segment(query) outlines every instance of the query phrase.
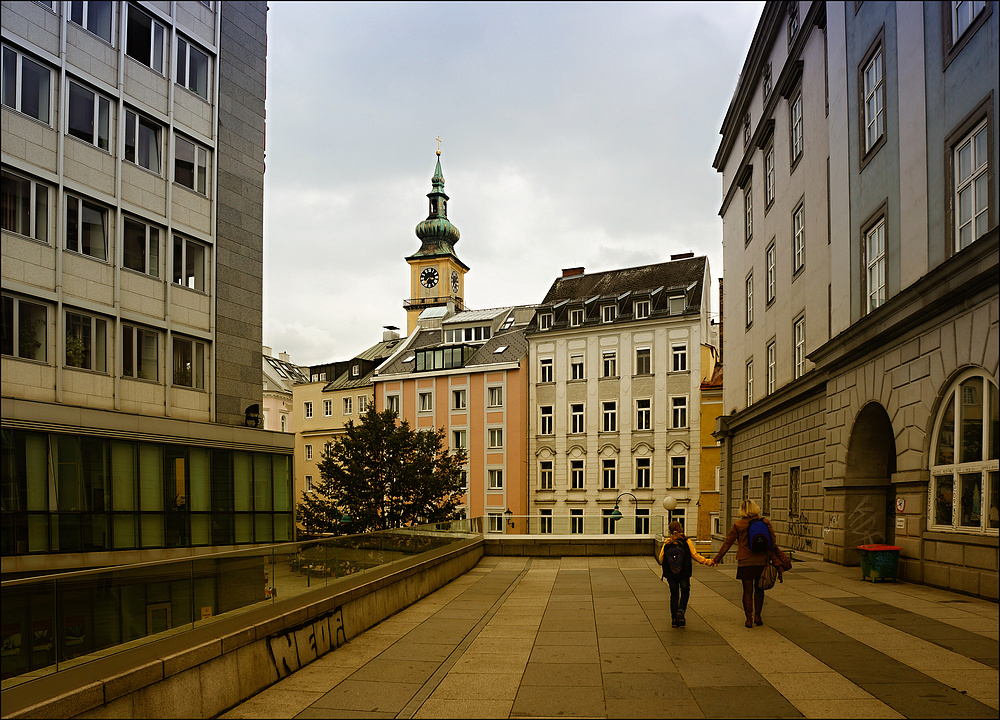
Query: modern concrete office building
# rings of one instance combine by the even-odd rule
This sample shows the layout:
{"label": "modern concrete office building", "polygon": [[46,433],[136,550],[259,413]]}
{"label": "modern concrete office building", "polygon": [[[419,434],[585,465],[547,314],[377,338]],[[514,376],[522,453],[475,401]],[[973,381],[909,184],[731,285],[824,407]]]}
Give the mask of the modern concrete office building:
{"label": "modern concrete office building", "polygon": [[[264,116],[267,10],[265,2],[3,2],[2,7],[2,412],[2,547],[3,575],[151,560],[293,537],[292,472],[293,435],[248,426],[247,410],[262,403],[261,355]],[[171,602],[167,583],[147,589],[149,602]],[[180,622],[182,602],[174,608],[174,622]]]}
{"label": "modern concrete office building", "polygon": [[723,230],[726,322],[724,413],[717,435],[723,442],[723,514],[727,524],[743,496],[765,501],[783,543],[838,563],[857,564],[859,544],[886,543],[901,547],[899,577],[997,599],[1000,415],[997,391],[998,337],[997,128],[1000,20],[994,3],[918,3],[768,2],[765,7],[725,120],[714,166],[723,176]]}
{"label": "modern concrete office building", "polygon": [[[530,508],[544,532],[594,534],[662,532],[668,512],[662,504],[668,495],[678,502],[671,517],[682,522],[690,535],[696,535],[701,467],[701,382],[711,376],[712,368],[702,369],[702,343],[712,344],[715,330],[709,320],[709,291],[711,280],[707,258],[683,252],[665,263],[587,274],[580,268],[567,269],[553,282],[528,329],[530,380],[528,391],[528,463],[530,475]],[[610,519],[621,493],[634,496],[621,498],[622,521]]]}

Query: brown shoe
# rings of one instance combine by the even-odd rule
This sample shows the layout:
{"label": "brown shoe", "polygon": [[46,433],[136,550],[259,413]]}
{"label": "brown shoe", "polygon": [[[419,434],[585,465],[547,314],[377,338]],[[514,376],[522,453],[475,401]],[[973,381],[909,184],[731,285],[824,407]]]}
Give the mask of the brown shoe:
{"label": "brown shoe", "polygon": [[745,627],[748,628],[753,628],[754,624],[752,619],[751,618],[747,618],[745,623]]}
{"label": "brown shoe", "polygon": [[757,617],[754,621],[754,625],[760,626],[764,624],[761,618]]}

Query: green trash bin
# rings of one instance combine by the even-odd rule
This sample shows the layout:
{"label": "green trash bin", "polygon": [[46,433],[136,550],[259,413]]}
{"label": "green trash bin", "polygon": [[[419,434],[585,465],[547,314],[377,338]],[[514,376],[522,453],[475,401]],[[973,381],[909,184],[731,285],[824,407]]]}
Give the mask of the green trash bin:
{"label": "green trash bin", "polygon": [[885,581],[896,581],[899,559],[900,547],[880,544],[858,545],[857,548],[860,553],[860,563],[862,571],[862,580],[868,580],[872,582]]}

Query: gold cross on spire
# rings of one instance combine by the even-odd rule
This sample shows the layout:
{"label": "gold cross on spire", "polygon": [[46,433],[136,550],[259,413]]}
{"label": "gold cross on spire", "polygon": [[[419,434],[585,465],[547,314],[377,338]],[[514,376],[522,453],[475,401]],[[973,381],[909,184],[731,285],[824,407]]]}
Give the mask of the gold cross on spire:
{"label": "gold cross on spire", "polygon": [[440,137],[439,134],[436,138],[437,144],[437,148],[436,153],[439,157],[441,153],[440,147],[440,143],[442,142]]}

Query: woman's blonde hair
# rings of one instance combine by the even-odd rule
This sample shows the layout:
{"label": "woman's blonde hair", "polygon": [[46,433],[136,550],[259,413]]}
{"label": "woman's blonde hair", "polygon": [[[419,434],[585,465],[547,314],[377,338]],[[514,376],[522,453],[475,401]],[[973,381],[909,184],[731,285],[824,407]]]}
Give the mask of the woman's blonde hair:
{"label": "woman's blonde hair", "polygon": [[749,498],[742,501],[739,512],[740,517],[746,517],[754,515],[761,515],[761,509],[757,503]]}
{"label": "woman's blonde hair", "polygon": [[673,533],[678,532],[683,533],[683,526],[680,522],[675,520],[670,522],[668,526],[668,532]]}

